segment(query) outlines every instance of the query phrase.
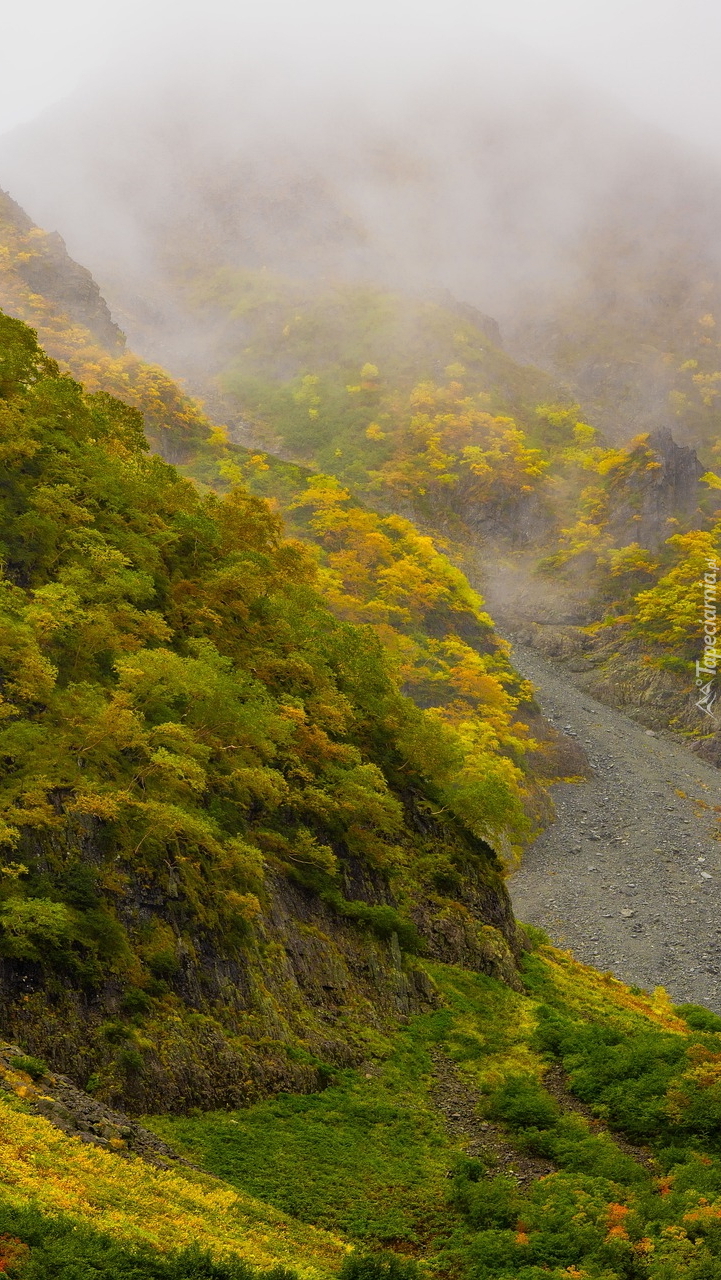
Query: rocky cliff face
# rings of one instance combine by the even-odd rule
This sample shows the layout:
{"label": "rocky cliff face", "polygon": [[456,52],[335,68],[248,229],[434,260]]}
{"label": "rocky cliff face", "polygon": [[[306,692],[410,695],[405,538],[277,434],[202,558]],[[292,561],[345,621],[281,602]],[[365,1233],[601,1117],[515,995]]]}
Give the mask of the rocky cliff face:
{"label": "rocky cliff face", "polygon": [[[135,946],[151,918],[164,920],[171,943],[167,969],[151,1000],[140,991],[130,1025],[127,984],[108,980],[99,989],[79,978],[58,980],[37,962],[0,960],[0,1023],[4,1032],[83,1088],[89,1085],[99,1099],[141,1113],[161,1107],[166,1111],[237,1106],[280,1090],[309,1091],[322,1086],[334,1068],[353,1066],[383,1045],[385,1034],[402,1019],[437,1005],[435,985],[423,965],[423,956],[487,973],[520,990],[517,963],[526,941],[516,922],[500,870],[490,850],[487,858],[471,857],[451,889],[417,895],[410,911],[420,943],[412,947],[390,927],[376,928],[344,916],[342,908],[281,871],[267,873],[262,914],[255,922],[243,951],[230,956],[212,930],[196,928],[190,941],[178,931],[184,908],[169,884],[138,879],[129,885],[117,910]],[[393,909],[399,904],[387,880],[358,861],[346,864],[342,889],[345,902]],[[84,842],[84,858],[92,861],[105,856],[101,844],[88,830],[75,836]]]}
{"label": "rocky cliff face", "polygon": [[[64,241],[58,233],[47,233],[37,228],[25,212],[7,193],[0,191],[0,223],[12,229],[23,241],[22,251],[16,255],[13,265],[24,282],[34,294],[44,299],[71,321],[86,328],[100,344],[111,353],[123,351],[126,337],[113,320],[109,309],[90,272],[73,260],[68,254]],[[1,295],[3,307],[11,314],[16,314],[11,298]]]}
{"label": "rocky cliff face", "polygon": [[[634,471],[622,473],[609,490],[607,531],[612,545],[621,546],[634,542],[651,550],[656,550],[679,528],[679,524],[698,528],[704,521],[698,506],[702,495],[699,482],[704,470],[693,448],[676,444],[670,428],[662,427],[647,434],[646,453]],[[483,540],[502,540],[506,546],[522,550],[557,537],[558,525],[564,522],[550,495],[537,492],[513,494],[502,504],[480,506],[466,499],[461,484],[457,497],[458,507],[466,524]]]}
{"label": "rocky cliff face", "polygon": [[611,514],[609,529],[617,546],[632,541],[655,551],[678,527],[670,522],[679,520],[693,524],[697,522],[700,493],[699,482],[704,470],[694,450],[676,443],[669,428],[665,427],[650,432],[646,445],[653,455],[652,465],[627,477],[611,495]]}

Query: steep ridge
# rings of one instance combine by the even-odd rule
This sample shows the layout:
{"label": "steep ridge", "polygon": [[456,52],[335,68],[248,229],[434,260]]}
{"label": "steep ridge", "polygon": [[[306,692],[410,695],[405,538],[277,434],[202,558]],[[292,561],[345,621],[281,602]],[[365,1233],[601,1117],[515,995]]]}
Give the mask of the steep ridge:
{"label": "steep ridge", "polygon": [[[72,323],[83,326],[101,346],[112,352],[121,352],[125,346],[125,336],[113,320],[106,302],[90,272],[71,258],[62,239],[57,233],[45,234],[38,228],[7,192],[0,191],[0,214],[4,228],[12,227],[26,242],[26,252],[9,255],[9,246],[5,244],[5,256],[17,270],[32,297],[49,302]],[[7,271],[7,260],[3,265]]]}
{"label": "steep ridge", "polygon": [[[90,273],[69,256],[59,236],[39,229],[10,196],[0,190],[0,306],[7,313],[34,327],[47,353],[60,362],[62,368],[82,380],[88,390],[116,394],[142,412],[145,430],[154,448],[176,463],[204,451],[213,453],[212,428],[199,407],[161,368],[148,363],[126,348],[126,338],[112,318],[107,305]],[[216,453],[223,442],[215,440]]]}
{"label": "steep ridge", "polygon": [[[269,505],[236,484],[224,499],[198,490],[146,448],[140,415],[104,393],[89,395],[42,353],[26,325],[0,315],[2,350],[3,727],[2,839],[6,854],[0,894],[0,995],[5,1031],[67,1074],[135,1110],[235,1104],[283,1088],[317,1088],[331,1067],[356,1062],[403,1017],[437,1002],[432,985],[413,957],[420,951],[519,983],[517,964],[526,942],[511,913],[500,852],[513,815],[520,821],[522,726],[512,719],[527,694],[507,665],[487,673],[482,650],[467,677],[491,703],[488,720],[443,720],[440,709],[421,710],[402,694],[374,628],[336,619],[319,590],[318,560],[300,542],[285,538]],[[437,643],[465,623],[485,644],[489,662],[498,648],[474,598],[444,589],[430,596]]]}

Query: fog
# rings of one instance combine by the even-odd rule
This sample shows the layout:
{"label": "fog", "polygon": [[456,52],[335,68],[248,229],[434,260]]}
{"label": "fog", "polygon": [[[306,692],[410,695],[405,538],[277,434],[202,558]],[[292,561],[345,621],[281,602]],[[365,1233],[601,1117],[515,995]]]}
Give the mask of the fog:
{"label": "fog", "polygon": [[533,62],[554,66],[557,74],[583,86],[602,90],[645,119],[700,145],[719,151],[718,121],[721,96],[717,62],[721,31],[721,12],[713,0],[508,0],[369,0],[361,5],[357,0],[267,0],[263,5],[216,0],[124,0],[121,6],[89,0],[36,0],[32,6],[15,6],[3,14],[3,45],[0,54],[0,133],[32,117],[114,63],[122,64],[128,77],[142,64],[160,66],[175,59],[183,48],[216,47],[300,50],[305,63],[338,68],[341,76],[381,48],[388,50],[396,78],[406,76],[414,60],[425,55],[436,61],[462,49],[473,60],[487,41],[501,35],[526,48]]}
{"label": "fog", "polygon": [[[93,270],[116,315],[137,347],[183,373],[212,356],[218,334],[201,333],[183,303],[187,280],[222,266],[266,268],[309,280],[365,279],[422,295],[441,288],[497,317],[511,350],[553,367],[555,335],[586,321],[612,327],[628,343],[637,329],[664,348],[701,308],[714,304],[721,278],[721,144],[713,127],[721,109],[721,86],[715,64],[721,16],[712,2],[574,3],[564,0],[464,3],[272,4],[257,8],[198,3],[130,5],[111,18],[79,1],[53,9],[47,32],[35,13],[26,66],[35,68],[6,119],[12,126],[0,140],[0,182],[41,226],[61,232],[74,256]],[[640,372],[646,416],[656,412],[655,374]],[[54,73],[41,86],[36,70],[46,64],[55,41]],[[4,81],[5,108],[14,77]]]}

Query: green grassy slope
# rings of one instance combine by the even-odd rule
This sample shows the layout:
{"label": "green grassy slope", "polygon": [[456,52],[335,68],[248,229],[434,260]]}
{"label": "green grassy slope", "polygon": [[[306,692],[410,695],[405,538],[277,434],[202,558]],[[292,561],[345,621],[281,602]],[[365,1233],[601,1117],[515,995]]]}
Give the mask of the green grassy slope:
{"label": "green grassy slope", "polygon": [[[414,1018],[379,1069],[350,1073],[317,1098],[284,1098],[242,1111],[177,1120],[151,1119],[157,1131],[238,1188],[258,1194],[304,1221],[338,1230],[362,1248],[391,1247],[408,1257],[421,1256],[434,1274],[493,1280],[559,1280],[563,1277],[713,1277],[721,1274],[721,1239],[716,1226],[721,1208],[721,1159],[717,1122],[721,1019],[697,1008],[672,1009],[662,991],[651,997],[575,963],[570,956],[543,946],[525,962],[527,991],[520,995],[485,977],[442,966],[432,969],[445,1001],[442,1010]],[[478,1098],[477,1121],[455,1138],[440,1128],[432,1078],[440,1056]],[[515,1176],[533,1158],[540,1163],[531,1181],[519,1186]],[[498,1146],[499,1124],[507,1135],[505,1148]]]}
{"label": "green grassy slope", "polygon": [[[306,1097],[283,1096],[238,1110],[175,1118],[153,1116],[148,1123],[218,1179],[190,1170],[156,1171],[138,1160],[84,1147],[27,1113],[17,1097],[2,1095],[0,1241],[9,1274],[29,1280],[78,1280],[108,1274],[111,1261],[122,1280],[250,1280],[240,1263],[267,1268],[279,1263],[310,1279],[341,1275],[346,1280],[409,1280],[417,1274],[472,1280],[630,1280],[714,1280],[721,1272],[721,1153],[718,1132],[721,1019],[695,1006],[672,1008],[663,990],[650,995],[588,968],[540,941],[524,962],[524,990],[517,992],[494,979],[444,964],[426,966],[442,998],[439,1009],[410,1018],[381,1058],[369,1058],[359,1070],[339,1071],[324,1092]],[[370,1263],[348,1262],[350,1248]],[[187,1251],[202,1239],[204,1257]],[[398,1258],[395,1272],[384,1259]]]}

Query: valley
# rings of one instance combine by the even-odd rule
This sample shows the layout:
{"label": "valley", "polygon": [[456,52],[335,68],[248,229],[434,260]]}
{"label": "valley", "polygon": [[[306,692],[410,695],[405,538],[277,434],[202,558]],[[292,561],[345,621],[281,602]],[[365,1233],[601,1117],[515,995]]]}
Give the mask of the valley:
{"label": "valley", "polygon": [[675,139],[544,77],[459,76],[447,94],[433,77],[344,98],[303,76],[278,80],[270,65],[216,81],[108,80],[0,141],[0,330],[0,1274],[11,1280],[721,1280],[721,719],[698,710],[695,666],[714,614],[721,547],[721,274],[718,171]]}

